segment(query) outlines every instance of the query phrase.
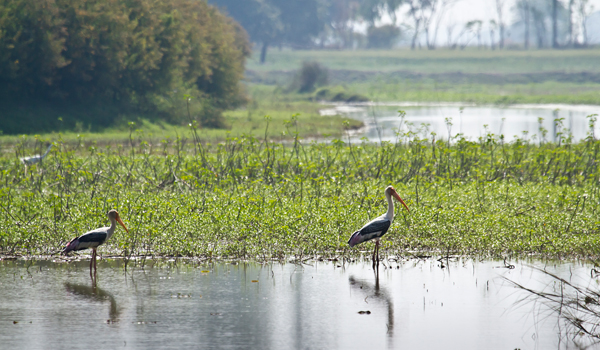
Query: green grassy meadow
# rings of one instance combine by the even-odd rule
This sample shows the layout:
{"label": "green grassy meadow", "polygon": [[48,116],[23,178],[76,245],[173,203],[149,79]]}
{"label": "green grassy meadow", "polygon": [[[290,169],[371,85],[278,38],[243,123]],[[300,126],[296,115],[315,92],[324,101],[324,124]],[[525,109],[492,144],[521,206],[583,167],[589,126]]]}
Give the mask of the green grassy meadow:
{"label": "green grassy meadow", "polygon": [[357,50],[353,51],[321,50],[270,50],[265,64],[259,64],[257,53],[247,61],[247,69],[261,71],[283,71],[297,69],[303,61],[317,61],[334,70],[364,71],[369,72],[377,71],[390,72],[403,70],[423,74],[456,72],[469,73],[502,74],[556,72],[576,73],[581,72],[600,72],[597,60],[600,56],[600,49],[574,50],[531,50],[527,51],[513,50],[491,51],[471,48],[466,50],[418,50],[412,51],[407,49],[385,50]]}
{"label": "green grassy meadow", "polygon": [[56,143],[56,147],[43,162],[25,169],[14,154],[32,152],[24,143],[14,145],[13,152],[4,152],[0,158],[0,255],[55,255],[70,238],[106,224],[105,212],[113,207],[119,211],[130,232],[120,229],[101,250],[106,254],[153,257],[176,256],[216,259],[270,260],[283,259],[354,258],[372,249],[372,242],[350,250],[346,242],[354,231],[387,209],[382,189],[393,184],[411,209],[409,213],[397,206],[396,220],[383,240],[383,254],[406,256],[429,254],[454,254],[494,258],[526,256],[594,258],[600,251],[600,141],[589,138],[584,142],[572,145],[567,138],[560,144],[519,140],[509,143],[492,134],[473,142],[458,138],[452,143],[422,139],[410,134],[402,135],[398,143],[371,144],[367,143],[349,144],[338,138],[328,143],[302,142],[294,135],[287,136],[284,144],[268,138],[233,137],[220,144],[204,144],[180,138],[148,142],[134,134],[129,145],[88,146],[84,144]]}
{"label": "green grassy meadow", "polygon": [[580,50],[542,50],[520,51],[512,50],[496,51],[469,49],[463,51],[435,50],[415,50],[398,49],[385,51],[369,50],[347,51],[313,51],[271,50],[266,63],[261,66],[255,57],[249,60],[246,74],[253,85],[275,85],[286,86],[303,61],[316,61],[329,69],[330,84],[340,86],[376,101],[463,102],[486,104],[545,103],[600,104],[600,67],[597,63],[600,58],[600,49]]}

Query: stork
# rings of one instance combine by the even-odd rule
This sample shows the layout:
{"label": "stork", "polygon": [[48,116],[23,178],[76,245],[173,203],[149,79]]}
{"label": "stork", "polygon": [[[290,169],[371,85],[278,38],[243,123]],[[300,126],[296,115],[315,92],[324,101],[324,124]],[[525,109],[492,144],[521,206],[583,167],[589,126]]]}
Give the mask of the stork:
{"label": "stork", "polygon": [[90,231],[82,235],[71,240],[63,250],[62,253],[65,255],[72,251],[82,250],[90,248],[92,249],[92,258],[90,262],[90,275],[92,272],[92,266],[94,267],[94,275],[97,271],[96,262],[96,257],[97,255],[96,248],[107,241],[113,234],[116,228],[117,221],[127,232],[129,231],[121,219],[118,212],[113,209],[106,213],[111,223],[111,227],[105,227]]}
{"label": "stork", "polygon": [[42,155],[36,155],[28,157],[24,157],[20,158],[21,162],[26,165],[32,165],[37,163],[41,161],[46,157],[53,146],[54,145],[50,144],[49,145],[44,154]]}
{"label": "stork", "polygon": [[375,239],[375,247],[373,253],[373,267],[375,267],[376,261],[379,263],[379,256],[378,254],[380,238],[385,234],[386,234],[394,219],[394,204],[392,199],[392,195],[397,200],[410,212],[408,207],[392,186],[388,186],[385,190],[385,194],[388,204],[388,208],[387,212],[364,225],[361,229],[353,233],[348,242],[351,248],[352,247],[363,242]]}

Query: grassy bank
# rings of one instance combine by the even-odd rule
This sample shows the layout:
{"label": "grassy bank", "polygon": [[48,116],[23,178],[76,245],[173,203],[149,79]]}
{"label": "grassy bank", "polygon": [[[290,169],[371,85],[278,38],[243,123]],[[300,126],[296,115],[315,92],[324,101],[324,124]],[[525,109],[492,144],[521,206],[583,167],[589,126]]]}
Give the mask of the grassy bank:
{"label": "grassy bank", "polygon": [[347,144],[338,139],[328,143],[302,143],[292,136],[286,138],[288,146],[250,137],[232,138],[219,145],[199,144],[179,138],[150,143],[134,134],[130,145],[87,146],[60,143],[43,163],[25,170],[14,155],[15,149],[0,156],[0,251],[2,255],[55,253],[72,237],[105,224],[105,212],[112,207],[118,209],[131,233],[119,230],[103,250],[121,255],[180,256],[226,259],[267,259],[356,256],[363,249],[371,249],[371,243],[350,250],[346,242],[351,233],[367,221],[385,211],[383,188],[392,183],[410,207],[410,213],[398,209],[396,220],[382,243],[386,254],[410,255],[419,252],[487,257],[535,255],[554,257],[588,257],[600,254],[600,141],[590,139],[583,143],[533,144],[521,139],[508,144],[492,134],[475,142],[457,140],[452,144],[404,135],[397,144],[385,144],[380,147],[368,144]]}
{"label": "grassy bank", "polygon": [[[324,106],[316,102],[308,100],[306,96],[285,93],[272,86],[253,86],[249,91],[252,100],[246,107],[224,112],[224,118],[227,128],[221,129],[199,128],[198,133],[204,142],[215,143],[220,142],[231,136],[250,135],[263,138],[266,132],[267,136],[274,139],[281,139],[293,132],[304,138],[327,137],[341,137],[344,132],[344,119],[338,116],[320,116],[319,111]],[[174,125],[156,119],[148,120],[134,116],[130,118],[124,116],[115,123],[101,130],[96,130],[80,123],[69,127],[67,131],[60,132],[42,133],[34,136],[14,135],[0,135],[0,152],[8,152],[12,145],[23,142],[32,148],[36,141],[60,141],[71,144],[83,143],[88,146],[94,143],[99,145],[114,144],[128,144],[133,134],[139,141],[140,137],[149,142],[157,143],[165,139],[190,139],[191,130],[187,122]],[[353,129],[361,127],[363,122],[348,119],[347,127]],[[189,120],[186,115],[180,118]],[[38,113],[44,113],[42,108]]]}

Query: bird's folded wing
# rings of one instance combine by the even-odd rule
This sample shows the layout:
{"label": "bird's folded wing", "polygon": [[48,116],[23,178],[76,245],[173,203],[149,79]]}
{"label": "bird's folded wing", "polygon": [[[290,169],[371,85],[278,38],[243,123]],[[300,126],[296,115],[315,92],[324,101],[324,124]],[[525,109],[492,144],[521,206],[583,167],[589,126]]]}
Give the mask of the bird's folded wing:
{"label": "bird's folded wing", "polygon": [[96,230],[97,231],[92,231],[85,234],[79,237],[79,240],[80,244],[93,243],[101,243],[105,241],[107,237],[107,233],[106,231],[102,231]]}
{"label": "bird's folded wing", "polygon": [[363,227],[360,231],[360,235],[364,236],[381,235],[387,232],[391,224],[390,220],[384,219],[386,220],[374,220],[369,223]]}

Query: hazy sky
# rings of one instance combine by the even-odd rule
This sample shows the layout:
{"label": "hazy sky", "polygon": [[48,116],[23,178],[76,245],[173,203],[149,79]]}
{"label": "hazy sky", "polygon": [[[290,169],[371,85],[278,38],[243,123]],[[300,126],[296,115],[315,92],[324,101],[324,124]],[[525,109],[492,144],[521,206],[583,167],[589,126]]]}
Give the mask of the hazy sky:
{"label": "hazy sky", "polygon": [[[450,9],[446,11],[440,22],[440,27],[437,34],[437,44],[445,44],[447,41],[447,27],[454,25],[453,38],[466,23],[472,20],[482,20],[484,31],[486,34],[489,22],[492,19],[497,21],[497,12],[495,6],[495,0],[458,0]],[[508,28],[515,19],[513,10],[516,0],[505,0],[503,19]],[[406,17],[406,8],[402,8],[399,14],[400,22],[410,25],[414,22]],[[593,6],[593,12],[600,10],[600,0],[589,0],[589,4]],[[364,23],[356,28],[362,32],[366,33],[367,25]],[[383,23],[390,23],[390,18],[383,19]],[[558,0],[566,4],[568,0]],[[484,41],[488,41],[487,34],[484,37]],[[577,27],[578,20],[574,18]],[[403,39],[407,40],[408,36]]]}
{"label": "hazy sky", "polygon": [[[479,19],[485,22],[489,21],[491,19],[496,19],[497,15],[495,7],[495,0],[459,0],[454,6],[450,12],[446,15],[446,19],[455,18],[457,22],[461,23]],[[506,0],[505,8],[506,22],[509,23],[513,21],[513,14],[512,7],[514,6],[515,0]],[[588,0],[594,7],[594,11],[600,10],[600,0]],[[562,0],[563,4],[567,2],[566,0]]]}

